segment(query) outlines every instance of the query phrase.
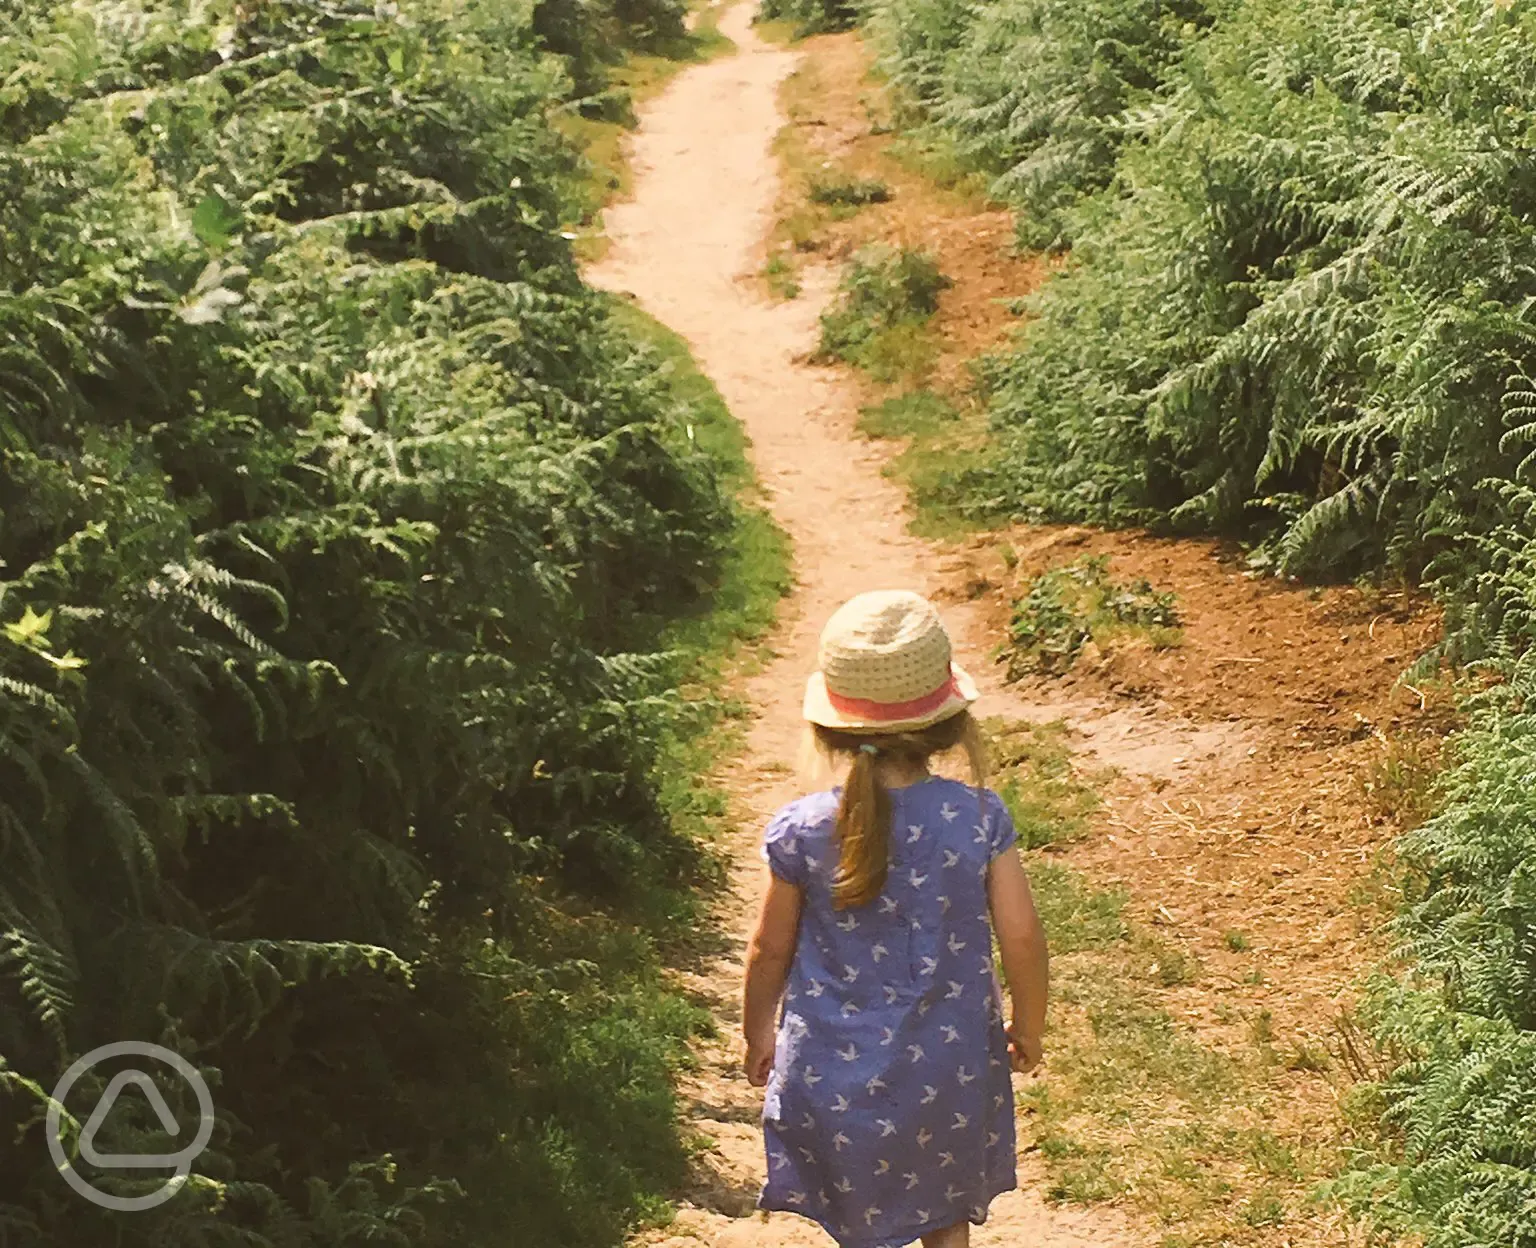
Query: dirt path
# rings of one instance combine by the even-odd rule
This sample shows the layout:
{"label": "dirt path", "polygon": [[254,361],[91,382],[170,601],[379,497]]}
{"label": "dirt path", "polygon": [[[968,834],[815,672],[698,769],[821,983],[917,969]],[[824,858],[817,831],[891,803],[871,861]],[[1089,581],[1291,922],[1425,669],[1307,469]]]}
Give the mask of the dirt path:
{"label": "dirt path", "polygon": [[[801,744],[800,694],[821,622],[846,597],[868,589],[904,586],[939,595],[954,557],[905,533],[906,501],[899,487],[881,476],[882,454],[852,432],[853,394],[834,371],[806,363],[832,279],[825,271],[810,273],[801,298],[779,306],[761,302],[746,281],[769,225],[779,178],[770,146],[782,123],[776,88],[798,61],[797,53],[768,46],[751,30],[749,6],[739,3],[720,23],[739,50],[735,55],[685,71],[645,112],[632,149],[637,194],[605,214],[612,251],[589,277],[593,284],[635,296],[643,307],[682,335],[752,439],[754,461],[776,518],[793,539],[797,582],[774,645],[778,657],[746,687],[756,713],[747,753],[730,778],[742,823],[729,924],[739,942],[693,986],[718,1004],[723,1041],[701,1054],[702,1068],[688,1088],[693,1125],[717,1144],[702,1156],[678,1222],[648,1242],[737,1248],[826,1244],[811,1224],[784,1215],[767,1220],[751,1213],[763,1162],[756,1122],[760,1099],[737,1072],[734,1013],[742,935],[761,884],[754,839],[765,817],[799,791],[793,768]],[[1027,1189],[996,1202],[990,1223],[974,1239],[979,1245],[1028,1244],[1046,1248],[1127,1248],[1157,1241],[1106,1211],[1057,1211]],[[983,620],[961,603],[947,609],[963,660],[981,680],[990,712],[1055,719],[1075,708],[1025,703],[996,687]],[[1091,726],[1103,742],[1126,737],[1132,722],[1097,716]]]}

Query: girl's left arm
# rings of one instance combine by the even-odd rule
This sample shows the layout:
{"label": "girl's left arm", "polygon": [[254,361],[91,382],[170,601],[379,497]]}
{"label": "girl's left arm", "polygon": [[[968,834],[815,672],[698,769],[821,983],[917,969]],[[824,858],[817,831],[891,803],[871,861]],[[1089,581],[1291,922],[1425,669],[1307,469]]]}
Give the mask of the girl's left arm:
{"label": "girl's left arm", "polygon": [[769,885],[764,897],[756,928],[749,942],[743,996],[743,1026],[747,1047],[745,1069],[752,1086],[765,1085],[774,1065],[777,1013],[796,949],[802,902],[802,889],[770,872]]}

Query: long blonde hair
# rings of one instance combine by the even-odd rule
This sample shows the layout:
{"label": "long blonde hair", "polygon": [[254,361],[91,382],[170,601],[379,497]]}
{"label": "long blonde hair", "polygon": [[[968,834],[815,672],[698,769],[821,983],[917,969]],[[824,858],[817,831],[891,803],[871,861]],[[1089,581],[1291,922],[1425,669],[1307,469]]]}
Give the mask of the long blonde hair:
{"label": "long blonde hair", "polygon": [[887,734],[857,733],[813,725],[816,747],[830,761],[851,757],[836,820],[839,860],[832,882],[832,898],[835,909],[849,909],[869,904],[883,891],[889,869],[893,811],[890,794],[879,780],[878,763],[883,760],[911,764],[925,763],[932,756],[960,747],[967,757],[973,784],[979,788],[985,781],[986,765],[979,727],[967,710],[920,730]]}

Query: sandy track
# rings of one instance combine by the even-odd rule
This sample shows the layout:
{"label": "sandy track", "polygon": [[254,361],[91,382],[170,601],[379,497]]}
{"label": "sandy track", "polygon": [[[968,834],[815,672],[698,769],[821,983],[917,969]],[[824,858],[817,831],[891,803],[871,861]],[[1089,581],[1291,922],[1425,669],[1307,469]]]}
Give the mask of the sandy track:
{"label": "sandy track", "polygon": [[[588,280],[630,296],[685,338],[752,440],[752,457],[774,515],[793,540],[796,584],[774,643],[777,658],[746,686],[755,713],[748,752],[728,778],[743,826],[726,924],[735,939],[726,956],[694,978],[692,988],[717,1004],[723,1037],[734,1038],[740,943],[760,889],[756,831],[776,807],[799,792],[793,769],[801,744],[800,694],[821,622],[847,596],[874,588],[907,587],[936,594],[953,568],[951,555],[906,533],[907,504],[901,489],[881,475],[882,455],[853,432],[854,397],[835,371],[806,362],[832,282],[829,273],[811,273],[798,300],[773,306],[760,300],[746,281],[770,224],[778,177],[770,146],[782,123],[776,88],[797,62],[797,53],[765,45],[750,27],[750,7],[738,3],[720,23],[739,48],[737,54],[684,71],[644,112],[632,149],[637,194],[605,214],[612,250]],[[721,1248],[793,1248],[827,1243],[810,1223],[783,1214],[768,1220],[751,1212],[762,1166],[757,1095],[739,1074],[730,1040],[701,1052],[702,1069],[685,1090],[694,1127],[717,1142],[699,1163],[677,1223],[646,1242]],[[990,1223],[973,1237],[979,1245],[1038,1245],[1042,1248],[1132,1248],[1157,1241],[1109,1212],[1056,1210],[1028,1189],[996,1201]],[[1052,719],[1074,708],[1026,705],[996,686],[980,620],[961,604],[946,608],[961,655],[989,695],[983,710]],[[1102,726],[1101,734],[1125,735],[1124,723]]]}

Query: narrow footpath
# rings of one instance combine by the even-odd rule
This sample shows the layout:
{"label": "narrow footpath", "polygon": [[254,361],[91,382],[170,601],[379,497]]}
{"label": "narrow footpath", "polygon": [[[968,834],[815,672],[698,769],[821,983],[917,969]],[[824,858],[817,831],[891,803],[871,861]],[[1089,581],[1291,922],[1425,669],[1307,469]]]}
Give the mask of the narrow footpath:
{"label": "narrow footpath", "polygon": [[[717,1005],[722,1040],[700,1051],[701,1068],[684,1087],[692,1127],[715,1143],[702,1154],[677,1223],[640,1241],[683,1248],[810,1248],[827,1242],[811,1224],[782,1214],[767,1219],[752,1212],[763,1164],[756,1122],[760,1097],[737,1071],[735,1007],[741,944],[761,887],[756,834],[773,809],[799,792],[795,766],[801,746],[800,695],[822,621],[842,600],[864,590],[902,586],[937,595],[954,572],[951,555],[906,533],[907,503],[901,488],[881,475],[883,453],[853,432],[854,396],[835,370],[808,363],[834,275],[812,270],[799,299],[776,305],[761,300],[749,279],[771,220],[779,176],[770,145],[783,123],[776,89],[797,63],[798,53],[765,44],[750,26],[751,8],[742,2],[725,14],[720,27],[737,45],[737,53],[684,71],[645,111],[631,150],[636,194],[605,213],[611,251],[588,276],[595,285],[634,297],[644,309],[683,336],[746,430],[772,513],[793,541],[796,584],[772,647],[777,658],[744,685],[755,714],[747,751],[728,778],[741,828],[726,921],[735,940],[724,956],[690,985]],[[1111,1211],[1056,1209],[1039,1199],[1027,1159],[1020,1169],[1025,1188],[998,1201],[974,1243],[1047,1248],[1139,1248],[1159,1241]],[[1071,716],[1072,707],[1027,704],[998,684],[983,620],[960,602],[945,605],[963,662],[979,677],[986,698],[982,711],[1041,720]]]}

